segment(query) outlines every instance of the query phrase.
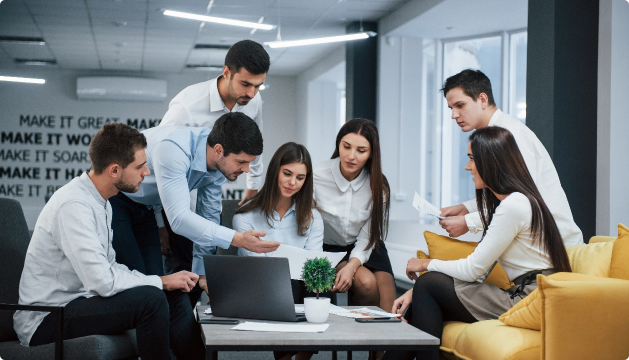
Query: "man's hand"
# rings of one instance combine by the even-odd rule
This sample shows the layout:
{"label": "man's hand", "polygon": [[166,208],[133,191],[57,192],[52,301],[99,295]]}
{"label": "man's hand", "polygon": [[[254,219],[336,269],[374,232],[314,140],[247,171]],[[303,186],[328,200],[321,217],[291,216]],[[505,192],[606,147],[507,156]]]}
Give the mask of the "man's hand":
{"label": "man's hand", "polygon": [[469,230],[464,216],[451,216],[439,221],[440,226],[447,231],[450,237],[456,238],[468,232]]}
{"label": "man's hand", "polygon": [[160,243],[161,248],[161,252],[164,256],[168,256],[170,253],[170,248],[169,237],[168,232],[166,227],[164,226],[165,227],[160,227],[158,228]]}
{"label": "man's hand", "polygon": [[[394,301],[392,309],[392,313],[399,314],[403,314],[410,304],[411,304],[412,300],[413,289],[410,289],[403,295]],[[408,321],[402,317],[401,318],[404,322]]]}
{"label": "man's hand", "polygon": [[407,277],[411,280],[416,280],[418,277],[418,272],[428,271],[427,270],[428,265],[431,259],[425,259],[411,258],[407,263],[406,271]]}
{"label": "man's hand", "polygon": [[199,285],[201,288],[201,289],[205,291],[208,296],[208,300],[207,302],[208,306],[210,304],[209,295],[207,284],[207,280],[205,275],[201,275],[203,276],[199,276]]}
{"label": "man's hand", "polygon": [[244,197],[238,204],[238,206],[241,206],[249,200],[258,193],[258,190],[247,189]]}
{"label": "man's hand", "polygon": [[469,212],[466,207],[462,204],[458,204],[460,205],[451,206],[440,209],[441,213],[440,216],[444,217],[455,216],[462,216],[468,214]]}
{"label": "man's hand", "polygon": [[163,285],[163,290],[167,291],[180,290],[184,292],[190,292],[194,287],[196,283],[199,278],[199,275],[186,271],[181,271],[169,275],[160,277],[162,281]]}
{"label": "man's hand", "polygon": [[275,241],[271,241],[261,240],[260,237],[265,236],[266,232],[264,231],[250,230],[243,233],[237,231],[232,240],[232,245],[237,247],[241,247],[253,252],[258,253],[266,253],[274,251],[279,247],[280,243]]}

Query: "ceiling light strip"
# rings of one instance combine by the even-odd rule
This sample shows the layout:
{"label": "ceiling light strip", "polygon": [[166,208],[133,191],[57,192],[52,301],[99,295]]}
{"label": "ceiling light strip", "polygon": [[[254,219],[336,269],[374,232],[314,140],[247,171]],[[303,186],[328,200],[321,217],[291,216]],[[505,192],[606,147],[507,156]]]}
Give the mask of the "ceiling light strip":
{"label": "ceiling light strip", "polygon": [[272,48],[279,48],[299,46],[321,44],[365,39],[378,35],[374,32],[363,32],[361,33],[350,34],[337,36],[317,38],[299,40],[289,41],[283,41],[265,42],[264,44]]}
{"label": "ceiling light strip", "polygon": [[30,78],[17,77],[5,76],[0,76],[0,81],[17,82],[26,83],[43,84],[45,83],[45,79]]}
{"label": "ceiling light strip", "polygon": [[181,12],[169,10],[165,10],[163,14],[169,16],[208,22],[230,25],[245,27],[263,30],[271,30],[275,28],[275,25],[263,24],[256,23],[223,18]]}

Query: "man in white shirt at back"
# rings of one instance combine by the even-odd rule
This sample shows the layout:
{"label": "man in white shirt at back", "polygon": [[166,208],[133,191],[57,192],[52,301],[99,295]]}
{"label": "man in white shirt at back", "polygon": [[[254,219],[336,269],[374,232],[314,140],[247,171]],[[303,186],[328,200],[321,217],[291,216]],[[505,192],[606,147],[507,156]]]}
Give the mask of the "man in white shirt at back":
{"label": "man in white shirt at back", "polygon": [[[541,142],[533,132],[521,122],[498,109],[494,101],[490,81],[486,75],[478,70],[467,69],[447,79],[442,90],[447,101],[448,106],[452,111],[452,117],[461,128],[464,133],[489,126],[497,126],[509,130],[513,135],[533,179],[555,220],[566,247],[583,243],[583,236],[581,231],[574,221],[571,212],[568,201],[551,158]],[[482,225],[477,208],[476,200],[472,199],[461,204],[443,208],[441,215],[448,217],[438,223],[453,237],[458,237],[469,231],[475,233],[482,230]]]}
{"label": "man in white shirt at back", "polygon": [[[245,114],[255,121],[261,132],[263,131],[262,116],[262,101],[259,91],[264,82],[270,66],[270,58],[263,46],[256,42],[249,40],[242,40],[231,46],[226,55],[222,74],[214,79],[189,86],[183,90],[171,100],[168,110],[160,122],[160,126],[169,125],[213,128],[215,121],[223,115],[230,112],[240,112]],[[161,207],[156,207],[155,212],[159,229],[160,241],[163,255],[167,256],[167,271],[190,270],[192,258],[192,242],[188,239],[172,232],[162,215]],[[263,168],[261,154],[250,164],[246,182],[247,189],[244,196],[239,205],[243,204],[257,193],[262,186],[262,176]],[[196,203],[193,198],[192,204]]]}

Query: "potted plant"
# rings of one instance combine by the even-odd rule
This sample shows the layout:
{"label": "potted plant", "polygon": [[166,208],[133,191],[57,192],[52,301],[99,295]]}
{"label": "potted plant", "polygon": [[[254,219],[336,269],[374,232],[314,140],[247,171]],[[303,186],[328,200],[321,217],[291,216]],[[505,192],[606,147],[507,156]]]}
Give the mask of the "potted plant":
{"label": "potted plant", "polygon": [[336,271],[326,256],[322,258],[316,258],[307,260],[304,264],[302,272],[302,277],[308,292],[314,292],[317,297],[306,297],[304,300],[304,307],[306,318],[308,322],[317,323],[323,323],[328,319],[330,304],[330,298],[320,297],[320,293],[330,290],[334,282]]}

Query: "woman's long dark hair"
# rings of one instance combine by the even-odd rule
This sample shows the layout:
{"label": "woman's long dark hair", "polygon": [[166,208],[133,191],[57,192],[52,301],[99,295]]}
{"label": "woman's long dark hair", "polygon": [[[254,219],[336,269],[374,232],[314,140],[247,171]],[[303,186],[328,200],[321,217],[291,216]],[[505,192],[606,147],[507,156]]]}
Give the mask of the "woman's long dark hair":
{"label": "woman's long dark hair", "polygon": [[341,139],[346,135],[350,133],[354,133],[365,137],[369,142],[371,149],[371,154],[364,167],[370,176],[370,185],[372,193],[372,204],[369,242],[365,250],[369,249],[374,245],[376,249],[386,237],[388,230],[390,202],[390,188],[387,180],[382,172],[380,148],[378,131],[374,123],[371,121],[363,119],[352,119],[344,124],[337,135],[336,140],[336,148],[331,158],[333,159],[340,156],[339,149]]}
{"label": "woman's long dark hair", "polygon": [[548,253],[553,267],[556,271],[565,272],[571,272],[569,260],[563,241],[554,219],[543,199],[528,170],[514,137],[508,130],[498,127],[487,127],[475,131],[470,137],[472,154],[478,174],[488,188],[476,190],[477,205],[481,213],[481,218],[485,234],[492,220],[494,213],[501,201],[493,193],[502,194],[521,193],[527,197],[531,205],[532,211],[531,229],[534,240]]}
{"label": "woman's long dark hair", "polygon": [[292,200],[296,205],[295,209],[297,222],[297,232],[299,236],[305,236],[307,230],[310,226],[313,220],[312,209],[314,205],[313,196],[313,178],[311,158],[306,148],[302,145],[292,142],[288,142],[279,147],[273,156],[269,164],[266,175],[264,184],[260,191],[247,203],[237,210],[235,214],[246,213],[255,210],[259,210],[264,213],[270,227],[270,222],[273,217],[273,213],[281,196],[281,192],[278,186],[278,179],[281,166],[297,162],[305,165],[307,170],[306,177],[300,190],[292,196]]}

